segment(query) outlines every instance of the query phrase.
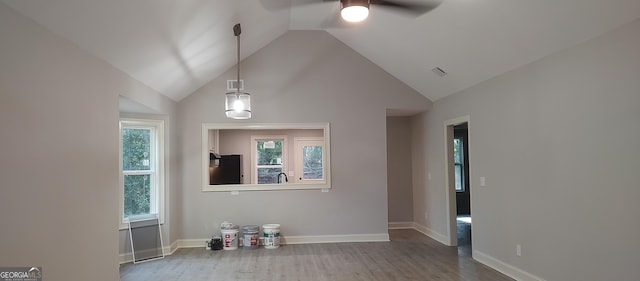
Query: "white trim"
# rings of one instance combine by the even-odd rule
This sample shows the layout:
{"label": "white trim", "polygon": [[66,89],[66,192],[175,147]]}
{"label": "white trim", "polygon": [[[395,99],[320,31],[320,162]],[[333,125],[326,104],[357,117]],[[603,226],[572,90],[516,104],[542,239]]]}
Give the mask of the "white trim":
{"label": "white trim", "polygon": [[432,230],[425,226],[419,224],[415,222],[388,222],[388,229],[412,229],[417,231],[437,241],[442,244],[449,246],[448,243],[448,238],[447,236]]}
{"label": "white trim", "polygon": [[337,235],[330,235],[308,236],[281,236],[281,244],[304,244],[327,243],[335,243],[358,242],[386,242],[390,241],[388,233],[375,233],[373,234],[359,234]]}
{"label": "white trim", "polygon": [[516,280],[523,281],[545,281],[544,279],[527,272],[511,265],[501,261],[488,255],[474,249],[473,254],[473,258],[477,261],[502,273]]}
{"label": "white trim", "polygon": [[[453,166],[453,126],[458,125],[463,123],[467,123],[469,132],[470,132],[470,115],[460,117],[446,120],[444,123],[444,131],[445,159],[444,163],[445,167],[445,190],[447,211],[446,215],[448,227],[447,228],[447,241],[446,245],[453,246],[457,246],[457,233],[456,229],[457,225],[456,220],[456,195],[455,186],[453,178],[455,173]],[[474,246],[473,241],[473,232],[472,235],[472,251]],[[470,143],[468,135],[467,142]]]}
{"label": "white trim", "polygon": [[[388,233],[376,233],[372,234],[357,234],[335,235],[298,236],[281,236],[280,244],[287,244],[291,245],[296,244],[334,243],[359,242],[386,242],[390,241]],[[209,239],[185,239],[181,240],[178,240],[178,248],[187,248],[202,247],[204,248],[205,244]]]}
{"label": "white trim", "polygon": [[119,123],[119,210],[119,230],[124,230],[128,229],[128,219],[123,219],[124,215],[124,174],[122,171],[122,130],[124,123],[128,127],[142,126],[143,127],[153,127],[155,132],[155,141],[154,154],[157,164],[153,173],[155,178],[151,181],[157,181],[157,198],[152,198],[152,206],[157,205],[150,211],[153,213],[157,212],[160,224],[164,224],[165,197],[166,179],[168,175],[165,168],[166,164],[165,153],[165,120],[159,119],[146,119],[124,118],[120,118]]}
{"label": "white trim", "polygon": [[414,223],[414,225],[413,229],[443,244],[449,246],[453,246],[449,244],[448,243],[448,237],[425,226],[419,225],[421,224]]}
{"label": "white trim", "polygon": [[[251,179],[250,184],[257,184],[258,180],[258,169],[265,168],[280,168],[282,173],[287,173],[289,165],[288,164],[289,155],[288,154],[288,137],[285,135],[253,135],[249,138],[251,138]],[[278,165],[257,165],[257,141],[282,141],[281,150],[281,163]]]}
{"label": "white trim", "polygon": [[388,229],[414,229],[414,222],[389,222],[388,225]]}
{"label": "white trim", "polygon": [[[262,191],[285,190],[331,189],[331,177],[330,124],[328,123],[202,123],[202,145],[202,175],[202,191],[209,192],[244,191]],[[213,186],[209,185],[209,174],[208,170],[209,162],[209,136],[208,131],[214,129],[233,129],[244,130],[267,129],[322,129],[324,134],[325,179],[322,183],[310,183],[268,184],[243,184],[217,185]]]}
{"label": "white trim", "polygon": [[[326,162],[324,150],[324,137],[294,137],[293,146],[294,147],[293,156],[295,167],[292,167],[296,175],[291,178],[292,182],[299,183],[325,183],[326,165],[323,164]],[[321,179],[304,179],[304,171],[303,162],[304,158],[303,149],[306,146],[319,146],[323,150],[322,157],[322,166],[323,166]]]}
{"label": "white trim", "polygon": [[201,239],[187,239],[177,240],[175,243],[177,244],[177,248],[193,248],[200,247],[205,248],[206,244],[206,242],[210,240],[210,238],[208,239],[205,238]]}

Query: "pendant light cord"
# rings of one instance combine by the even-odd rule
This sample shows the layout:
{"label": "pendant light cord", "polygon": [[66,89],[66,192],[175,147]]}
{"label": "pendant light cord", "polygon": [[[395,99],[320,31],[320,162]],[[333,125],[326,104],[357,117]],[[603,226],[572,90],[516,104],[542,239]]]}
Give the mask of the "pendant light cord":
{"label": "pendant light cord", "polygon": [[240,89],[239,91],[240,83],[239,84],[240,77],[240,38],[238,34],[237,39],[237,92],[239,93]]}
{"label": "pendant light cord", "polygon": [[234,34],[236,35],[237,39],[237,86],[236,84],[237,93],[240,93],[240,67],[240,38],[241,28],[239,23],[234,26]]}

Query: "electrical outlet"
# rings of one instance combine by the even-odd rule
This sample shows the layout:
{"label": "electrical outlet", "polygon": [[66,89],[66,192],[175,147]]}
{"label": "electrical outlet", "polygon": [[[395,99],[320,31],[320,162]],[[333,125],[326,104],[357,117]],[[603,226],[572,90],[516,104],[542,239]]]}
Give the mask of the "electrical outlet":
{"label": "electrical outlet", "polygon": [[516,255],[519,257],[521,257],[521,246],[522,245],[518,244],[516,246]]}

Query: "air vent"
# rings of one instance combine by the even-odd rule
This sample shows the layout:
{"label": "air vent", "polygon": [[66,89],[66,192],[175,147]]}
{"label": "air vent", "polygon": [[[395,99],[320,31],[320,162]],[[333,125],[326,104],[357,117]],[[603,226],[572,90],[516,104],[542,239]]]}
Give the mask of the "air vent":
{"label": "air vent", "polygon": [[244,82],[243,80],[239,80],[239,90],[238,87],[238,81],[236,80],[227,80],[227,90],[229,91],[242,90],[240,91],[244,90]]}
{"label": "air vent", "polygon": [[447,72],[443,70],[443,69],[439,67],[436,67],[431,70],[437,75],[441,77],[445,77],[443,76],[447,75]]}

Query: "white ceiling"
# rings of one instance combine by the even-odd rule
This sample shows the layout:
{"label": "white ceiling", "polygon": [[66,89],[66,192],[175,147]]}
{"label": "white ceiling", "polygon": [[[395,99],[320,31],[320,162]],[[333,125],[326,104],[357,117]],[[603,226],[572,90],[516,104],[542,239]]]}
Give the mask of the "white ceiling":
{"label": "white ceiling", "polygon": [[[239,21],[242,25],[242,58],[248,56],[291,29],[324,29],[337,38],[391,74],[434,101],[560,50],[567,48],[640,18],[640,0],[443,0],[426,0],[422,2],[441,4],[423,16],[413,17],[388,11],[372,5],[369,20],[356,26],[346,28],[336,23],[338,1],[304,5],[311,0],[107,0],[0,0],[13,8],[173,100],[179,101],[235,65],[236,51],[236,40],[231,27]],[[440,77],[430,71],[437,66],[448,72],[448,76]]]}

